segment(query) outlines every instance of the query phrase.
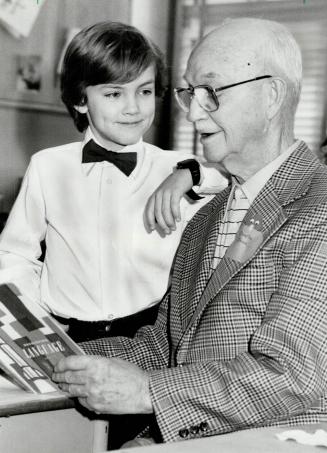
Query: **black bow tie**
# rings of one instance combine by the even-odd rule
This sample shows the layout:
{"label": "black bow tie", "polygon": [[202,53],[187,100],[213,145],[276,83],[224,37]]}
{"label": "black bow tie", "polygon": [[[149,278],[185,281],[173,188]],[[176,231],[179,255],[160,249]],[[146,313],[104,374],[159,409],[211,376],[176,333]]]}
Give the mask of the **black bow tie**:
{"label": "black bow tie", "polygon": [[127,152],[119,153],[108,150],[95,143],[92,138],[83,148],[82,163],[98,162],[107,161],[113,164],[123,172],[127,177],[131,174],[135,167],[137,162],[137,152]]}

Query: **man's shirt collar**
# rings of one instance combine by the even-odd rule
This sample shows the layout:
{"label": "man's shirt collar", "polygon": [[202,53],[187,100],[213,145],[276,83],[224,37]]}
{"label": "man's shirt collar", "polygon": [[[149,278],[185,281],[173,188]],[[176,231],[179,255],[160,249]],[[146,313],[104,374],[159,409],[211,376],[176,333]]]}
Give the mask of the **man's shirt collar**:
{"label": "man's shirt collar", "polygon": [[273,175],[295,150],[299,144],[299,140],[296,140],[289,148],[268,164],[256,173],[250,178],[242,184],[238,184],[234,178],[232,183],[239,185],[251,204],[261,190],[270,178]]}

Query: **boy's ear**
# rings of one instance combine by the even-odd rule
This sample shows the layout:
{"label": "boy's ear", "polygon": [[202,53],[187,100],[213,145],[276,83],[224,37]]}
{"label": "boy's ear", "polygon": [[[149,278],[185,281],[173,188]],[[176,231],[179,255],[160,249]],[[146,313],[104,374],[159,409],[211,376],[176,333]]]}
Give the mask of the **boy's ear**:
{"label": "boy's ear", "polygon": [[85,105],[76,105],[74,106],[75,110],[82,114],[86,114],[88,111],[88,109],[87,104],[83,104]]}

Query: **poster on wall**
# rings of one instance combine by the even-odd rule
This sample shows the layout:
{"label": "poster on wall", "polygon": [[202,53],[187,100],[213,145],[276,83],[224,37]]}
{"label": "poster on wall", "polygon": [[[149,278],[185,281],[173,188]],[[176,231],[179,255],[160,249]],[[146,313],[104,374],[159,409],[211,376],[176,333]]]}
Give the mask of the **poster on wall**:
{"label": "poster on wall", "polygon": [[0,23],[16,38],[23,38],[29,35],[40,11],[40,9],[45,0],[0,0]]}
{"label": "poster on wall", "polygon": [[36,93],[40,91],[42,86],[42,74],[41,70],[42,66],[42,57],[39,55],[19,55],[17,63],[17,81],[16,86],[18,91],[23,92],[32,92]]}

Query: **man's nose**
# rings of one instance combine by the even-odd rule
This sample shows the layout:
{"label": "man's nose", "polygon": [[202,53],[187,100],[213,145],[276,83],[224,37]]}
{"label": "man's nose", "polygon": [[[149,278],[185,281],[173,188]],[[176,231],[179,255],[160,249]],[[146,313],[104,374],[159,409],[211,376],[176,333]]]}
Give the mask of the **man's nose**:
{"label": "man's nose", "polygon": [[188,121],[193,122],[193,123],[197,121],[202,119],[206,119],[208,116],[208,112],[205,111],[201,106],[197,100],[195,96],[193,96],[190,103],[190,109],[186,116]]}

